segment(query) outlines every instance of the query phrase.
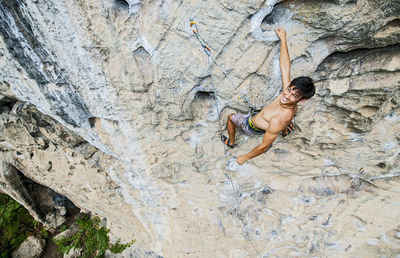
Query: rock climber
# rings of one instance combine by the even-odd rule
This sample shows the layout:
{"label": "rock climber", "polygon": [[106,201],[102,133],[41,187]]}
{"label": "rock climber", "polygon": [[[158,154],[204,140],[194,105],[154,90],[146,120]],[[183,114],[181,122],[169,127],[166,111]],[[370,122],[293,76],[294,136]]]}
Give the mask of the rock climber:
{"label": "rock climber", "polygon": [[298,103],[302,102],[312,97],[315,92],[315,87],[311,78],[306,76],[298,77],[290,81],[290,61],[287,44],[286,35],[286,30],[282,28],[278,28],[274,30],[280,41],[280,62],[281,76],[283,91],[279,96],[268,105],[258,112],[254,112],[247,114],[232,114],[228,115],[227,128],[229,138],[223,135],[221,136],[222,140],[228,147],[235,148],[235,139],[236,127],[240,128],[245,134],[263,134],[262,143],[255,147],[252,151],[237,158],[238,164],[243,164],[247,161],[269,150],[273,143],[281,132],[284,137],[291,132],[293,128],[292,120],[298,108]]}

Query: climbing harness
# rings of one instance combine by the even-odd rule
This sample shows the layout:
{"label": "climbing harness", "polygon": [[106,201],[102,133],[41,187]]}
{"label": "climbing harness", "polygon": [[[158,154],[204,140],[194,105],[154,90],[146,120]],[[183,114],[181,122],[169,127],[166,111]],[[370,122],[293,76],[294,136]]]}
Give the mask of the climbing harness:
{"label": "climbing harness", "polygon": [[[219,67],[224,74],[234,86],[236,86],[233,81],[225,71],[219,64],[211,53],[211,50],[206,42],[200,35],[198,32],[198,27],[196,22],[191,19],[190,23],[190,27],[193,28],[193,32],[200,43],[204,51],[208,55],[209,69],[209,73],[211,81],[211,85],[214,92],[217,93],[213,80],[212,71],[212,66],[213,62]],[[228,168],[227,171],[229,172],[225,174],[229,181],[232,187],[236,201],[238,210],[239,218],[242,221],[243,225],[242,229],[244,237],[255,251],[259,257],[262,257],[254,245],[248,233],[247,224],[244,219],[242,210],[240,204],[239,197],[234,185],[231,172]],[[223,136],[223,128],[221,115],[220,110],[218,103],[218,98],[216,93],[216,105],[218,117],[221,136]],[[249,107],[252,113],[256,109],[248,100],[245,96],[243,98],[245,102]],[[228,164],[228,146],[224,143],[224,148],[226,164]]]}
{"label": "climbing harness", "polygon": [[253,114],[249,116],[248,119],[248,123],[251,128],[256,132],[263,133],[265,133],[265,130],[260,129],[255,126],[252,120],[252,119],[255,114]]}

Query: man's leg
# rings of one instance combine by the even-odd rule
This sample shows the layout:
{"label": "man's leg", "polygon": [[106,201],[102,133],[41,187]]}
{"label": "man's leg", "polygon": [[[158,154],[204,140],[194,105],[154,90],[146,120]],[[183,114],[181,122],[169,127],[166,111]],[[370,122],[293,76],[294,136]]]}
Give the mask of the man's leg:
{"label": "man's leg", "polygon": [[235,137],[236,127],[234,123],[232,122],[231,117],[235,114],[230,114],[228,117],[227,124],[227,128],[228,132],[229,140],[232,145],[234,145],[235,141]]}

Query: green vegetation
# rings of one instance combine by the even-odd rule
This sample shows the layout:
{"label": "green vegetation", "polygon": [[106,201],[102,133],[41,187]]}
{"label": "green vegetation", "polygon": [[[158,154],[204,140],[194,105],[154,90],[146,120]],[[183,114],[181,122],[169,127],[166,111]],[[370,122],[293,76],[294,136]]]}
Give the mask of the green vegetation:
{"label": "green vegetation", "polygon": [[68,254],[71,249],[73,248],[77,249],[81,248],[83,251],[81,257],[89,258],[94,257],[104,257],[105,251],[109,250],[113,253],[120,253],[126,248],[130,246],[135,242],[134,240],[129,243],[125,244],[121,244],[119,239],[115,244],[110,244],[109,237],[108,238],[109,229],[104,227],[100,227],[100,219],[97,217],[93,217],[91,220],[88,214],[83,214],[77,219],[76,223],[79,229],[77,233],[68,238],[63,238],[59,240],[52,239],[57,244],[59,252],[62,254]]}
{"label": "green vegetation", "polygon": [[7,195],[0,193],[0,257],[11,257],[11,252],[16,248],[26,239],[28,235],[33,235],[38,236],[42,238],[48,238],[48,233],[42,226],[39,222],[36,222],[26,209],[20,204]]}
{"label": "green vegetation", "polygon": [[[35,221],[29,213],[24,207],[7,195],[0,193],[0,258],[11,257],[12,251],[20,245],[30,234],[40,238],[48,238],[49,234],[39,222]],[[129,243],[121,244],[120,240],[113,244],[110,243],[108,234],[110,230],[104,227],[100,227],[100,219],[97,217],[90,218],[88,214],[81,214],[75,222],[80,230],[69,238],[65,238],[58,240],[52,240],[58,245],[58,250],[61,254],[68,253],[73,248],[82,249],[82,257],[104,257],[105,251],[109,250],[113,253],[120,253],[135,242],[134,240]],[[60,228],[60,232],[66,230],[68,226],[64,225]]]}

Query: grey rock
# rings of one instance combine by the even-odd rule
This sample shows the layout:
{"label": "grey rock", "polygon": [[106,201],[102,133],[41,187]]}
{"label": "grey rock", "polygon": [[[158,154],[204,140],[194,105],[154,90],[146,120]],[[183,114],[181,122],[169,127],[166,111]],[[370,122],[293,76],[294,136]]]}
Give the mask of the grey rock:
{"label": "grey rock", "polygon": [[46,243],[45,240],[36,238],[32,236],[29,236],[12,254],[12,258],[35,258],[40,257],[43,251],[44,247]]}

